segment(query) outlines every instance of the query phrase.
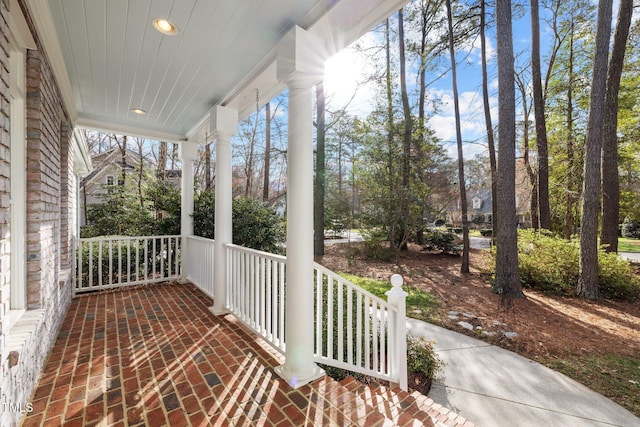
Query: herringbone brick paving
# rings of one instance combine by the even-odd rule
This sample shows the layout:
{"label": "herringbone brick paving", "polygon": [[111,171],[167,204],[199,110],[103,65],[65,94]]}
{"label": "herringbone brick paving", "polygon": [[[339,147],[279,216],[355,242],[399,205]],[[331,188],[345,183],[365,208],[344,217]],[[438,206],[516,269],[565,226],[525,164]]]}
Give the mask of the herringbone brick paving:
{"label": "herringbone brick paving", "polygon": [[281,357],[247,330],[232,316],[215,317],[207,309],[212,301],[191,284],[161,284],[86,295],[73,300],[32,398],[33,410],[23,421],[23,426],[164,426],[313,426],[317,425],[408,426],[468,426],[473,425],[422,395],[381,386],[366,386],[350,378],[339,383],[327,377],[295,390],[276,375],[273,368],[282,363]]}

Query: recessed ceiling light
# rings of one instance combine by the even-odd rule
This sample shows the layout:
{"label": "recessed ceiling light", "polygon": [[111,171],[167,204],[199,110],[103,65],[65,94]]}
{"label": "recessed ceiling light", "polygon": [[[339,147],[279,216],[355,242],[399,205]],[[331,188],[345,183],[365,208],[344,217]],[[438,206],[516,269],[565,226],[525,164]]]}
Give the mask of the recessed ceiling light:
{"label": "recessed ceiling light", "polygon": [[133,112],[133,113],[141,115],[145,115],[146,113],[146,111],[139,108],[134,108],[130,110]]}
{"label": "recessed ceiling light", "polygon": [[160,32],[166,35],[174,35],[178,33],[178,29],[177,26],[168,20],[164,19],[154,19],[153,24],[154,28]]}

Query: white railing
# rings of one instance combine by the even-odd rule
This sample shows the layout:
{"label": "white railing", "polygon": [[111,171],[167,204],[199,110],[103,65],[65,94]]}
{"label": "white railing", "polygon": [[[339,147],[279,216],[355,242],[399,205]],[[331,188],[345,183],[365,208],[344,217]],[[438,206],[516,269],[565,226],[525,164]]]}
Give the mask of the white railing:
{"label": "white railing", "polygon": [[246,248],[231,244],[225,245],[227,253],[227,308],[244,323],[268,342],[278,351],[284,354],[285,348],[285,271],[286,257]]}
{"label": "white railing", "polygon": [[[406,340],[405,293],[401,290],[402,280],[400,276],[392,277],[393,289],[387,293],[389,301],[384,301],[317,263],[314,263],[314,312],[314,353],[316,362],[394,382],[406,389]],[[119,237],[79,239],[77,263],[78,274],[74,294],[84,292],[178,279],[183,275],[210,297],[214,298],[214,240],[193,236]],[[286,257],[246,248],[226,243],[226,308],[281,353],[285,354]]]}
{"label": "white railing", "polygon": [[315,308],[315,354],[316,362],[394,382],[406,389],[406,325],[404,293],[401,288],[403,279],[399,276],[394,277],[394,288],[388,292],[389,302],[383,300],[315,262],[314,270],[316,299]]}
{"label": "white railing", "polygon": [[78,260],[77,264],[78,276],[74,289],[74,294],[91,291],[102,290],[147,283],[159,282],[178,278],[180,273],[180,236],[156,236],[134,237],[121,236],[88,238],[79,239],[79,246],[77,252]]}
{"label": "white railing", "polygon": [[197,236],[187,236],[183,239],[184,251],[185,255],[182,261],[183,273],[189,281],[195,285],[211,298],[214,298],[214,240]]}
{"label": "white railing", "polygon": [[[318,264],[314,262],[315,294],[314,310],[315,336],[315,362],[395,382],[406,390],[406,342],[405,293],[401,290],[402,282],[401,276],[394,278],[394,287],[388,294],[389,302],[383,300]],[[286,257],[233,245],[227,243],[227,308],[244,323],[268,342],[278,351],[285,354],[285,313]]]}

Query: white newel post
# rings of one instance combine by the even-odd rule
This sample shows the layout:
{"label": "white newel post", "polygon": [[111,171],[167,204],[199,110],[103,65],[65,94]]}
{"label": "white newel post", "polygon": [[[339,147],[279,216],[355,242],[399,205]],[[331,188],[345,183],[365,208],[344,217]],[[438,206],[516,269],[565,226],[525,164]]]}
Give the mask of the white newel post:
{"label": "white newel post", "polygon": [[180,144],[179,151],[180,158],[182,162],[181,189],[181,250],[182,256],[180,280],[185,281],[189,273],[187,268],[189,256],[188,251],[188,246],[186,242],[186,237],[194,235],[193,222],[194,200],[194,163],[197,159],[197,144],[190,142],[184,142]]}
{"label": "white newel post", "polygon": [[227,307],[226,282],[227,278],[226,271],[226,251],[224,245],[232,242],[232,167],[231,138],[237,131],[238,114],[237,110],[221,106],[214,106],[210,113],[210,129],[216,140],[216,171],[215,194],[215,234],[214,257],[214,305],[209,309],[214,315],[222,315],[228,313]]}
{"label": "white newel post", "polygon": [[314,338],[313,215],[313,143],[312,86],[323,78],[325,55],[324,41],[296,26],[282,39],[278,52],[277,69],[278,79],[286,82],[288,89],[287,216],[286,306],[285,311],[286,320],[285,333],[286,350],[284,364],[276,368],[276,372],[293,387],[297,388],[323,376],[325,372],[314,363]]}
{"label": "white newel post", "polygon": [[393,335],[391,361],[391,371],[392,376],[398,378],[397,386],[406,392],[408,388],[407,371],[406,315],[406,297],[409,295],[402,289],[403,281],[402,275],[397,274],[393,274],[390,279],[392,285],[392,289],[386,292],[388,303],[393,307],[397,308],[397,312],[392,321],[391,327]]}

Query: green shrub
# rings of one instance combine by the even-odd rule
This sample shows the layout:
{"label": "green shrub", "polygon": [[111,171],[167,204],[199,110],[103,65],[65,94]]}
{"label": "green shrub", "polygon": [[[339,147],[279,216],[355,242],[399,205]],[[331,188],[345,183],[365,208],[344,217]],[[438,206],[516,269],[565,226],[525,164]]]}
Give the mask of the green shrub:
{"label": "green shrub", "polygon": [[[239,198],[232,201],[233,231],[233,243],[246,247],[273,253],[281,253],[286,234],[283,219],[270,207],[255,199],[247,198]],[[213,192],[204,191],[197,195],[194,202],[194,234],[200,236],[213,239],[215,230],[215,197]]]}
{"label": "green shrub", "polygon": [[[433,348],[433,342],[429,341],[422,337],[416,337],[411,335],[407,335],[407,368],[409,373],[431,379],[435,378],[437,374],[441,371],[444,366],[444,362],[438,357]],[[428,389],[423,391],[428,392]]]}
{"label": "green shrub", "polygon": [[388,242],[386,233],[382,230],[376,229],[362,231],[361,233],[364,239],[364,255],[368,258],[373,260],[387,262],[392,260],[397,256],[397,252],[383,243]]}
{"label": "green shrub", "polygon": [[462,245],[457,243],[457,236],[453,233],[449,231],[442,231],[438,229],[425,230],[424,237],[423,235],[424,241],[423,250],[434,251],[436,250],[445,253],[453,255],[459,255],[462,251]]}
{"label": "green shrub", "polygon": [[[519,268],[520,278],[523,286],[554,295],[575,296],[579,274],[579,248],[577,242],[569,241],[546,232],[536,232],[532,230],[520,230],[518,234]],[[606,298],[633,301],[640,299],[640,279],[629,263],[621,258],[616,254],[599,250],[599,279],[601,295]],[[495,248],[491,252],[495,257]]]}
{"label": "green shrub", "polygon": [[493,230],[491,229],[481,229],[479,231],[481,235],[487,237],[491,237],[492,235]]}
{"label": "green shrub", "polygon": [[636,239],[640,239],[640,221],[626,217],[622,225],[621,230],[622,237]]}

